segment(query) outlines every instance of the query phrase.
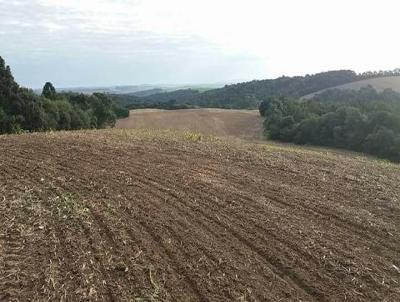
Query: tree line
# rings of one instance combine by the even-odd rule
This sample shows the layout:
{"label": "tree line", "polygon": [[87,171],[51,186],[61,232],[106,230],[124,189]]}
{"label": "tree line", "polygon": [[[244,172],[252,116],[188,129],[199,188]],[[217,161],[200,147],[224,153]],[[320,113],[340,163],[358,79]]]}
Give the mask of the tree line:
{"label": "tree line", "polygon": [[18,133],[24,131],[68,130],[79,129],[98,128],[113,127],[118,117],[125,117],[129,115],[129,111],[116,103],[108,96],[104,94],[97,93],[90,95],[67,93],[58,93],[54,87],[50,82],[46,83],[40,96],[36,95],[32,90],[20,87],[15,81],[9,66],[6,66],[5,61],[0,56],[0,134],[9,133]]}
{"label": "tree line", "polygon": [[265,117],[264,126],[266,135],[271,139],[300,144],[308,144],[342,148],[371,154],[394,161],[400,162],[400,94],[388,89],[379,93],[370,86],[357,91],[346,91],[335,89],[326,91],[310,100],[300,101],[284,97],[272,97],[261,103],[259,109],[261,115]]}
{"label": "tree line", "polygon": [[382,71],[374,72],[370,71],[358,74],[350,70],[341,70],[324,72],[311,75],[299,76],[291,77],[283,76],[276,79],[258,80],[230,85],[221,88],[208,90],[203,92],[193,89],[183,89],[170,92],[161,92],[157,91],[153,94],[142,96],[131,94],[112,95],[118,103],[129,108],[148,108],[155,107],[159,108],[171,100],[175,100],[177,104],[202,108],[206,107],[232,109],[256,109],[259,105],[261,101],[273,96],[284,96],[298,98],[325,89],[348,83],[365,79],[389,76],[400,76],[400,69],[396,69],[391,71]]}
{"label": "tree line", "polygon": [[369,71],[358,74],[358,77],[360,80],[373,78],[384,77],[396,76],[400,76],[400,68],[396,68],[398,69],[391,70],[387,70],[381,71],[383,70],[377,71]]}
{"label": "tree line", "polygon": [[164,93],[158,93],[142,97],[131,95],[121,95],[115,96],[116,100],[121,104],[132,108],[136,104],[144,104],[150,106],[175,100],[177,104],[184,104],[191,106],[203,108],[206,107],[232,109],[256,109],[261,101],[271,96],[278,96],[283,95],[296,98],[327,88],[359,80],[357,73],[350,70],[340,70],[338,71],[332,71],[303,76],[290,77],[284,76],[276,79],[258,80],[230,85],[217,89],[208,90],[203,92],[192,89],[185,89]]}

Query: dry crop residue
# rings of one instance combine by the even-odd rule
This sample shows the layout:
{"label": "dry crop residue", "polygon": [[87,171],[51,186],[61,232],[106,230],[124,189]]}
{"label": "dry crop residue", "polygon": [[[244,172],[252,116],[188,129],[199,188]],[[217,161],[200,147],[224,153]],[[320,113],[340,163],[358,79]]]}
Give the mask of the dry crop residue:
{"label": "dry crop residue", "polygon": [[116,127],[124,129],[170,129],[184,131],[192,131],[206,135],[225,136],[237,137],[254,140],[258,140],[263,139],[263,129],[262,125],[263,119],[259,114],[258,110],[244,110],[222,109],[196,109],[174,110],[139,109],[130,111],[130,117],[118,120]]}
{"label": "dry crop residue", "polygon": [[400,301],[400,171],[399,166],[365,158],[299,149],[216,140],[193,139],[189,136],[118,130],[103,130],[8,136],[0,136],[0,301],[28,300],[73,301],[296,301]]}

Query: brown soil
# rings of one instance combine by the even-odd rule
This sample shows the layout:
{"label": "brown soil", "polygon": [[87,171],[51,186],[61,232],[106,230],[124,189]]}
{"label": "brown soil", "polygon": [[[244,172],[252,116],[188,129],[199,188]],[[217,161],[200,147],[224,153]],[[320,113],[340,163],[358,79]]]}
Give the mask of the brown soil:
{"label": "brown soil", "polygon": [[251,139],[263,139],[262,119],[259,114],[258,110],[239,110],[217,109],[199,109],[177,110],[140,109],[130,111],[130,117],[118,121],[116,127],[126,129],[169,129],[185,131],[192,131],[208,135],[223,136],[230,136]]}
{"label": "brown soil", "polygon": [[262,301],[400,301],[400,167],[383,162],[351,156],[274,146],[232,142],[224,140],[208,141],[194,139],[190,136],[119,130],[106,130],[8,136],[0,136],[0,301]]}

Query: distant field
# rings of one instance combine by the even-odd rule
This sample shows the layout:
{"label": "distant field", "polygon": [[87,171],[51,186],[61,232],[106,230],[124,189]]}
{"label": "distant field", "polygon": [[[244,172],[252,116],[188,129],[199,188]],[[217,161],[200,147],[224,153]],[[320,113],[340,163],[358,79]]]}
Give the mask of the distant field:
{"label": "distant field", "polygon": [[333,87],[316,92],[302,97],[302,99],[307,99],[311,98],[317,94],[321,93],[324,91],[331,89],[354,90],[358,90],[369,85],[373,87],[378,91],[382,91],[385,89],[391,88],[395,91],[400,92],[400,76],[395,76],[391,77],[384,77],[364,80],[345,84],[339,86]]}
{"label": "distant field", "polygon": [[139,110],[131,110],[129,118],[118,120],[116,127],[126,129],[167,129],[196,132],[208,135],[223,136],[230,136],[251,139],[261,139],[263,135],[262,119],[257,110],[238,110],[216,109],[200,109],[178,110],[171,111],[154,109],[143,109]]}

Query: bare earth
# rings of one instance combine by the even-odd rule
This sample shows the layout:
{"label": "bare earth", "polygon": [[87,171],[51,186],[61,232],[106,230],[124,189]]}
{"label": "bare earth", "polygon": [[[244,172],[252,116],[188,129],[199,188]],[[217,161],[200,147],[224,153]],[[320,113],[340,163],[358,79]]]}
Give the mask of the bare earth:
{"label": "bare earth", "polygon": [[0,301],[400,301],[400,167],[380,161],[339,154],[210,138],[206,139],[182,133],[114,130],[0,136]]}
{"label": "bare earth", "polygon": [[196,132],[208,135],[223,136],[231,136],[250,139],[262,139],[263,135],[262,120],[259,114],[258,110],[236,110],[214,109],[202,109],[174,110],[141,109],[137,110],[131,110],[129,118],[118,120],[116,128],[133,129],[171,129],[175,130]]}

